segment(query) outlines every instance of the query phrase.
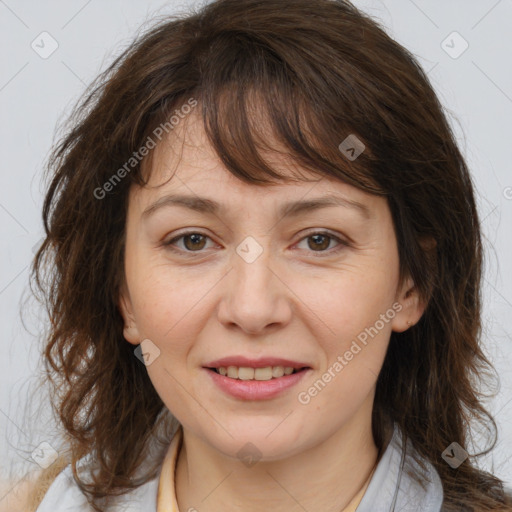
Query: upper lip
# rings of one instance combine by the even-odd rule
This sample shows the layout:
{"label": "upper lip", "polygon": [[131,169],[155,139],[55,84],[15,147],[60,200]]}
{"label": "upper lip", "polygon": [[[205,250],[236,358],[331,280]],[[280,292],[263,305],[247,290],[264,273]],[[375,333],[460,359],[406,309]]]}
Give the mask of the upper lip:
{"label": "upper lip", "polygon": [[256,359],[251,359],[244,356],[230,356],[212,361],[205,364],[204,367],[209,368],[216,368],[233,366],[238,367],[260,368],[276,366],[290,367],[296,369],[305,368],[303,367],[309,368],[309,366],[305,363],[274,357],[264,357]]}

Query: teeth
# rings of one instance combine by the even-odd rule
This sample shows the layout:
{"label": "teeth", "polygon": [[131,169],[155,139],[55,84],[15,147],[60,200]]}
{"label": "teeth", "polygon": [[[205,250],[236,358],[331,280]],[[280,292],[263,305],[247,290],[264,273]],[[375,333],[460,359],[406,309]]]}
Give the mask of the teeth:
{"label": "teeth", "polygon": [[238,369],[238,379],[243,380],[253,380],[255,377],[255,371],[253,368],[245,367],[241,367],[239,368]]}
{"label": "teeth", "polygon": [[231,378],[237,379],[238,377],[238,368],[233,366],[231,366],[227,368],[227,376]]}
{"label": "teeth", "polygon": [[244,380],[252,380],[267,381],[273,378],[277,378],[294,373],[295,369],[291,367],[276,366],[260,368],[240,367],[231,366],[227,367],[222,367],[214,369],[221,375],[235,379]]}
{"label": "teeth", "polygon": [[280,366],[274,366],[276,367],[272,367],[272,376],[275,378],[282,377],[284,374],[284,367]]}

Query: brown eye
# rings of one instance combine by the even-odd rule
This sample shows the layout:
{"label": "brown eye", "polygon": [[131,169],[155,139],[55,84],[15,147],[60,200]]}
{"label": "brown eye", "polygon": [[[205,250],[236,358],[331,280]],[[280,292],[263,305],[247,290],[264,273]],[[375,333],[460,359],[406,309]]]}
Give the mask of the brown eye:
{"label": "brown eye", "polygon": [[189,253],[197,252],[196,253],[202,252],[210,238],[208,236],[198,232],[188,232],[180,235],[163,244],[165,246],[174,252]]}
{"label": "brown eye", "polygon": [[[307,241],[307,247],[298,247],[301,249],[311,253],[315,256],[319,257],[332,255],[349,246],[351,244],[328,232],[316,232],[304,237],[299,243],[299,245]],[[334,246],[330,247],[332,242],[334,242]]]}
{"label": "brown eye", "polygon": [[[313,250],[324,250],[328,248],[330,244],[330,240],[332,237],[322,234],[316,234],[308,237],[308,247]],[[313,240],[313,243],[309,243],[310,240]]]}
{"label": "brown eye", "polygon": [[196,250],[200,250],[204,248],[206,237],[198,233],[191,234],[185,235],[183,237],[185,249],[192,251]]}

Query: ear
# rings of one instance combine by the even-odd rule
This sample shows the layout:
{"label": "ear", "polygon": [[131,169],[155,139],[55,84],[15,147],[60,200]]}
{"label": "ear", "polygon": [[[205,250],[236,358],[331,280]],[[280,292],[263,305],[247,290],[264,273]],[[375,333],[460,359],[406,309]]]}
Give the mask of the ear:
{"label": "ear", "polygon": [[140,334],[135,318],[131,301],[128,291],[124,283],[123,285],[120,294],[118,306],[124,321],[124,325],[123,334],[125,339],[130,343],[137,346],[143,338]]}
{"label": "ear", "polygon": [[396,332],[404,332],[419,321],[426,307],[421,300],[417,289],[411,277],[408,277],[405,281],[401,288],[397,290],[397,294],[394,301],[397,302],[401,305],[401,309],[396,314],[392,321],[392,330]]}

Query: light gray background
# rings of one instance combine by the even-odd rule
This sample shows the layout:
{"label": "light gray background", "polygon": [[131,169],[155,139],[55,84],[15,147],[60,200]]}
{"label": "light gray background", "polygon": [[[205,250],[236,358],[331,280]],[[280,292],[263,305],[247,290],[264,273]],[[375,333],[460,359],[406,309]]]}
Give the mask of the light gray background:
{"label": "light gray background", "polygon": [[[0,113],[1,168],[0,207],[0,331],[3,355],[0,359],[0,478],[14,469],[22,475],[36,468],[29,454],[40,443],[54,438],[46,418],[36,415],[29,419],[23,415],[32,377],[39,371],[37,334],[42,328],[37,319],[41,314],[33,305],[20,303],[27,293],[28,269],[33,253],[42,235],[40,212],[42,204],[41,171],[54,137],[56,123],[65,119],[71,107],[94,77],[129,43],[141,24],[155,16],[184,9],[193,2],[115,0],[64,1],[0,0]],[[426,71],[450,116],[450,120],[474,176],[487,244],[484,325],[485,349],[500,375],[496,396],[487,403],[496,416],[500,437],[496,449],[480,460],[483,467],[512,485],[512,268],[510,230],[512,219],[512,177],[510,160],[512,100],[512,0],[366,0],[353,2],[381,22],[391,36],[415,54]],[[30,46],[46,30],[58,43],[57,51],[44,60]],[[29,315],[24,328],[19,313],[21,307]],[[459,56],[465,42],[470,46]]]}

